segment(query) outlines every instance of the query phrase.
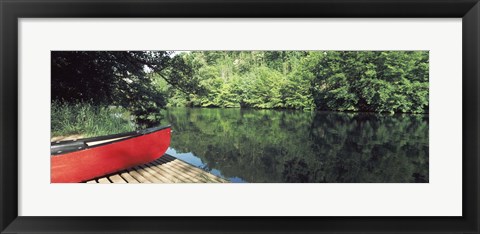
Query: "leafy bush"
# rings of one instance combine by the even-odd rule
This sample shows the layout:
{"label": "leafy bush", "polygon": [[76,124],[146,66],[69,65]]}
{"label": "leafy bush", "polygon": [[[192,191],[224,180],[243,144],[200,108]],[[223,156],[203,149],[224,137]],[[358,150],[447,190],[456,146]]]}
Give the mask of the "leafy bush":
{"label": "leafy bush", "polygon": [[198,51],[181,55],[186,62],[192,67],[194,80],[198,80],[204,92],[186,95],[175,91],[173,86],[167,88],[169,94],[168,101],[170,106],[227,107],[240,107],[270,109],[279,108],[312,110],[313,109],[343,111],[404,113],[428,113],[428,99],[429,55],[427,51],[226,51]]}
{"label": "leafy bush", "polygon": [[54,101],[51,105],[51,136],[66,136],[75,134],[79,134],[85,137],[106,135],[131,131],[135,130],[135,124],[130,119],[130,114],[122,108],[116,107],[97,107],[89,103],[84,103],[80,102],[75,104],[70,104]]}

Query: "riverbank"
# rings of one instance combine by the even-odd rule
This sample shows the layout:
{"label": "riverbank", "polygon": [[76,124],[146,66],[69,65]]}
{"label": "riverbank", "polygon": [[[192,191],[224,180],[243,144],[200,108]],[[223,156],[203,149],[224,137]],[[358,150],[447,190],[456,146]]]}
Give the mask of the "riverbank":
{"label": "riverbank", "polygon": [[[77,138],[105,135],[133,131],[135,130],[136,124],[131,113],[123,108],[111,106],[97,106],[87,103],[70,104],[58,102],[53,102],[51,108],[51,141],[75,139]],[[328,110],[330,111],[312,110],[299,110],[287,108],[257,108],[247,107],[249,108],[233,107],[228,108],[222,107],[169,107],[164,110],[173,109],[217,109],[221,110],[230,109],[236,109],[242,111],[255,111],[260,112],[265,111],[288,112],[307,112],[309,113],[326,112],[352,114],[363,114],[390,115],[428,115],[428,113],[404,113],[372,112],[342,111]]]}
{"label": "riverbank", "polygon": [[135,125],[131,119],[130,113],[123,108],[115,107],[95,106],[88,103],[83,103],[69,104],[58,102],[52,102],[51,107],[51,139],[59,139],[64,140],[69,137],[87,137],[105,135],[133,131],[135,130]]}
{"label": "riverbank", "polygon": [[51,137],[50,141],[53,142],[60,141],[75,140],[83,138],[85,138],[86,137],[80,134],[72,134],[74,135],[59,136]]}

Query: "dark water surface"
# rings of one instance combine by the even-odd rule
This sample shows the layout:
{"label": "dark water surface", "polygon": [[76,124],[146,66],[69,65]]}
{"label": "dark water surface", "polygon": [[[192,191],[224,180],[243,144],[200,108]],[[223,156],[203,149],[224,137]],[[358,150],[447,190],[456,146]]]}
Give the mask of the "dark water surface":
{"label": "dark water surface", "polygon": [[179,108],[171,108],[163,113],[165,118],[161,124],[172,124],[172,143],[167,153],[234,182],[273,183],[398,183],[429,182],[428,115],[395,115],[362,113],[312,112],[277,110]]}

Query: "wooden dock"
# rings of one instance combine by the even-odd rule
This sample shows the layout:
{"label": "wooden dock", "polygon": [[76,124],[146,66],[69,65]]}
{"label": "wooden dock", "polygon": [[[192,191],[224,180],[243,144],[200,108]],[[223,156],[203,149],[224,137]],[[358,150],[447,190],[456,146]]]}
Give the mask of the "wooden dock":
{"label": "wooden dock", "polygon": [[157,160],[109,175],[85,182],[88,183],[228,183],[228,181],[194,166],[189,164],[170,155],[166,154]]}

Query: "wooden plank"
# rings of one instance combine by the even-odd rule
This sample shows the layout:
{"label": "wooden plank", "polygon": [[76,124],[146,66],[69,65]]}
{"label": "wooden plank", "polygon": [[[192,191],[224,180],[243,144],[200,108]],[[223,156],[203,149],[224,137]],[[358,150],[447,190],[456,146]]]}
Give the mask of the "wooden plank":
{"label": "wooden plank", "polygon": [[194,169],[196,168],[188,164],[188,166],[176,163],[174,162],[179,160],[175,160],[167,162],[166,163],[165,159],[160,159],[158,160],[162,161],[170,167],[178,171],[180,169],[175,169],[176,168],[181,168],[183,172],[184,173],[188,172],[193,173],[191,172],[196,173],[192,176],[191,174],[185,175],[187,176],[196,178],[198,182],[209,182],[203,178],[208,176],[202,174],[204,173],[206,173],[202,170],[199,171]]}
{"label": "wooden plank", "polygon": [[103,178],[98,179],[98,183],[104,184],[108,184],[111,183],[107,178],[103,177]]}
{"label": "wooden plank", "polygon": [[[215,183],[224,182],[218,180],[214,177],[208,172],[201,170],[193,170],[191,167],[194,167],[192,166],[187,169],[189,169],[189,175],[196,178],[204,183]],[[184,169],[186,166],[181,164],[178,160],[171,162],[173,165],[181,168],[183,167]]]}
{"label": "wooden plank", "polygon": [[174,176],[169,172],[164,169],[164,168],[160,166],[162,165],[158,165],[150,163],[151,164],[148,164],[152,170],[154,170],[159,174],[165,179],[165,183],[177,183],[182,182],[181,180]]}
{"label": "wooden plank", "polygon": [[179,165],[175,164],[172,163],[175,161],[171,161],[168,163],[163,164],[166,165],[167,165],[173,170],[177,173],[182,174],[189,182],[202,183],[206,182],[206,181],[202,179],[202,177],[201,173],[196,172],[192,170],[190,169],[192,168],[180,167]]}
{"label": "wooden plank", "polygon": [[[193,167],[195,166],[188,166],[189,175],[197,178],[199,178],[197,179],[205,183],[216,183],[223,182],[221,183],[225,182],[223,181],[218,180],[218,177],[216,177],[210,173],[200,169],[201,170],[194,170]],[[176,160],[169,163],[177,167],[184,168],[188,168],[185,165],[181,164],[179,160]]]}
{"label": "wooden plank", "polygon": [[122,171],[108,177],[109,178],[104,177],[94,180],[87,181],[86,183],[162,183],[209,183],[216,182],[229,183],[225,180],[208,172],[166,154],[157,160]]}
{"label": "wooden plank", "polygon": [[157,169],[157,170],[162,172],[162,175],[170,180],[170,183],[184,183],[189,181],[183,178],[184,177],[179,176],[177,172],[170,170],[166,167],[165,168],[165,164],[160,164],[157,162],[156,162],[151,164],[155,166],[152,166],[152,167]]}
{"label": "wooden plank", "polygon": [[113,175],[108,178],[114,183],[127,183],[120,175],[116,174],[117,175]]}
{"label": "wooden plank", "polygon": [[190,176],[186,173],[189,171],[181,168],[174,167],[170,162],[168,163],[166,163],[162,164],[164,169],[175,175],[176,177],[181,179],[184,183],[201,183],[201,181],[194,177]]}
{"label": "wooden plank", "polygon": [[164,154],[161,158],[167,161],[172,161],[178,159],[168,154]]}
{"label": "wooden plank", "polygon": [[121,177],[126,181],[128,182],[126,183],[139,183],[139,181],[138,181],[127,172],[124,172],[120,174]]}
{"label": "wooden plank", "polygon": [[171,182],[167,177],[166,179],[165,174],[160,171],[154,169],[156,169],[153,165],[152,167],[150,163],[147,164],[141,165],[141,167],[149,173],[157,178],[160,182],[161,183],[169,183]]}
{"label": "wooden plank", "polygon": [[224,183],[226,183],[230,182],[222,178],[204,170],[197,167],[189,164],[181,160],[178,159],[174,162],[183,165],[183,166],[192,167],[192,171],[193,170],[204,173],[210,178],[216,181]]}
{"label": "wooden plank", "polygon": [[168,164],[172,170],[173,170],[180,174],[184,177],[188,179],[189,181],[197,183],[201,183],[205,181],[203,181],[193,172],[187,168],[185,168],[179,167],[171,162],[168,163]]}
{"label": "wooden plank", "polygon": [[86,183],[98,183],[94,180],[89,180],[91,181],[87,181]]}
{"label": "wooden plank", "polygon": [[152,183],[148,180],[135,170],[129,170],[128,173],[130,175],[134,178],[141,183]]}
{"label": "wooden plank", "polygon": [[148,172],[149,171],[144,170],[144,168],[140,166],[138,166],[134,167],[135,170],[149,181],[153,183],[161,183],[162,181],[157,178],[153,175]]}
{"label": "wooden plank", "polygon": [[181,160],[177,159],[171,161],[170,164],[187,169],[187,172],[188,170],[190,176],[194,176],[199,178],[204,182],[212,183],[213,182],[217,183],[219,182],[224,183],[228,183],[228,181],[221,178],[201,169],[187,163]]}
{"label": "wooden plank", "polygon": [[[228,181],[224,179],[214,175],[201,169],[187,163],[181,160],[177,159],[172,162],[174,162],[178,164],[184,166],[182,167],[187,167],[194,171],[201,173],[205,173],[205,175],[209,178],[213,180],[209,182],[215,182],[213,181],[224,183],[228,183]],[[157,159],[163,162],[165,162],[165,159],[162,159],[163,157],[159,159]]]}
{"label": "wooden plank", "polygon": [[177,178],[182,182],[187,182],[185,183],[192,182],[198,182],[195,180],[190,179],[183,174],[183,171],[179,171],[179,170],[174,168],[168,163],[164,163],[160,166],[168,173]]}

